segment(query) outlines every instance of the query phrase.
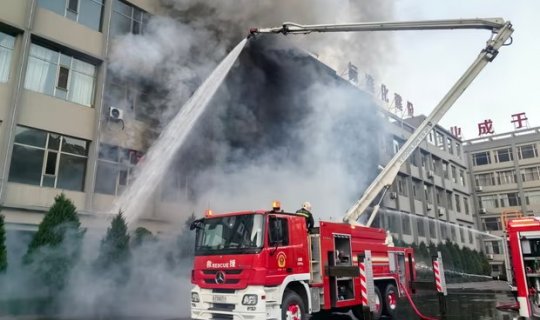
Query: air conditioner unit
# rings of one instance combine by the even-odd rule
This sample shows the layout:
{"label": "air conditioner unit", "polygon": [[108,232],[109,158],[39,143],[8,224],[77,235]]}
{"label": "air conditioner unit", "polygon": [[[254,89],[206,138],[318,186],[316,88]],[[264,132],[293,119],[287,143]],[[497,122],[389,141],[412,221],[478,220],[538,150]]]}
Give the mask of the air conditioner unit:
{"label": "air conditioner unit", "polygon": [[494,254],[488,254],[486,255],[488,260],[493,260],[494,258]]}
{"label": "air conditioner unit", "polygon": [[428,170],[427,174],[428,178],[433,178],[434,176],[434,171],[432,170]]}
{"label": "air conditioner unit", "polygon": [[429,204],[428,202],[427,206],[427,210],[432,210],[433,208],[432,204]]}
{"label": "air conditioner unit", "polygon": [[113,120],[118,121],[123,120],[123,110],[119,108],[115,107],[110,107],[109,110],[109,118]]}
{"label": "air conditioner unit", "polygon": [[393,199],[397,199],[397,192],[391,192],[390,194],[390,198]]}
{"label": "air conditioner unit", "polygon": [[482,192],[483,191],[483,187],[481,186],[477,186],[476,188],[476,192]]}
{"label": "air conditioner unit", "polygon": [[479,211],[480,214],[486,214],[487,212],[488,211],[484,208],[480,208]]}
{"label": "air conditioner unit", "polygon": [[437,212],[439,216],[440,217],[444,215],[444,213],[443,209],[439,208],[438,207]]}

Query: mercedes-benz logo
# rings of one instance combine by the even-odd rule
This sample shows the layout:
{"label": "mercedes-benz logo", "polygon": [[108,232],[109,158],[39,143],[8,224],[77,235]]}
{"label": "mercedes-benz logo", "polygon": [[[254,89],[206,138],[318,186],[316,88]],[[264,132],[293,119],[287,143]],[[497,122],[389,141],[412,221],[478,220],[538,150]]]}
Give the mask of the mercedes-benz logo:
{"label": "mercedes-benz logo", "polygon": [[225,276],[224,272],[220,271],[216,274],[215,281],[218,284],[223,284],[225,281]]}

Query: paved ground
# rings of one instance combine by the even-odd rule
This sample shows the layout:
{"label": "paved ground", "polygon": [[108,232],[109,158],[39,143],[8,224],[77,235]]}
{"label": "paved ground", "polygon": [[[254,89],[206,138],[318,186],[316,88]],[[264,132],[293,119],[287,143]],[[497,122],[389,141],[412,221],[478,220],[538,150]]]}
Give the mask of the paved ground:
{"label": "paved ground", "polygon": [[510,287],[507,282],[503,281],[486,281],[484,282],[473,282],[461,283],[449,284],[447,285],[449,290],[469,290],[481,291],[504,292],[510,292]]}

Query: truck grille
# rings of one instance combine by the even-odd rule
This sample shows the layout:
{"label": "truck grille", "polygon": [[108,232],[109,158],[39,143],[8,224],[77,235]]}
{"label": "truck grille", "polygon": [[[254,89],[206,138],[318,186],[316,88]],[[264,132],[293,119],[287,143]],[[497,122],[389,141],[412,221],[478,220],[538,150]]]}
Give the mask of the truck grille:
{"label": "truck grille", "polygon": [[234,304],[220,303],[213,303],[209,310],[216,311],[232,311],[235,309],[235,305]]}
{"label": "truck grille", "polygon": [[[224,283],[225,284],[235,284],[239,283],[240,279],[226,279]],[[216,284],[216,280],[214,279],[204,279],[205,283],[210,284]]]}
{"label": "truck grille", "polygon": [[223,314],[212,314],[212,318],[210,319],[221,320],[234,320],[233,315]]}

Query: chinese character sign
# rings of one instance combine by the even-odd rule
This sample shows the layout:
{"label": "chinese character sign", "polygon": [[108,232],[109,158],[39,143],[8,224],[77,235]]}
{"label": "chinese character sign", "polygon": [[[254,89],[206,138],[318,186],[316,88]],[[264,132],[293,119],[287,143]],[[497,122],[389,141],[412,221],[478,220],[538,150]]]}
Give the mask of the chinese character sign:
{"label": "chinese character sign", "polygon": [[479,136],[495,133],[494,132],[492,119],[487,119],[483,121],[485,122],[479,123],[478,122]]}
{"label": "chinese character sign", "polygon": [[454,126],[450,128],[451,134],[455,137],[459,139],[463,138],[462,137],[462,131],[461,127],[455,126]]}
{"label": "chinese character sign", "polygon": [[515,129],[519,129],[524,127],[527,128],[528,126],[528,119],[525,114],[525,112],[520,112],[522,113],[513,114],[511,123],[513,123]]}
{"label": "chinese character sign", "polygon": [[365,77],[366,88],[369,92],[373,94],[375,91],[375,82],[373,76],[366,74]]}
{"label": "chinese character sign", "polygon": [[389,101],[388,96],[389,91],[385,84],[381,84],[381,100],[385,101],[383,102],[387,102]]}
{"label": "chinese character sign", "polygon": [[395,93],[394,96],[394,105],[397,110],[402,111],[403,108],[402,103],[402,98],[399,94]]}

